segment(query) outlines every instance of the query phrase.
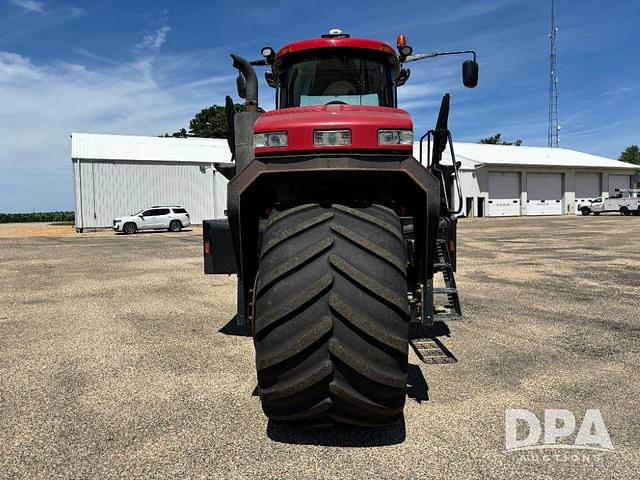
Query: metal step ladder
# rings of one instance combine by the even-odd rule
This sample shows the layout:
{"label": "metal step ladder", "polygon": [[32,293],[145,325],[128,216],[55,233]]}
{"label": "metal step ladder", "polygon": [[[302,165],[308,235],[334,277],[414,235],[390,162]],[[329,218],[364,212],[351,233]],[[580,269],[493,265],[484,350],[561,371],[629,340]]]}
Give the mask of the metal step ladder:
{"label": "metal step ladder", "polygon": [[459,362],[456,358],[441,341],[433,337],[423,337],[419,338],[411,339],[411,344],[416,354],[421,361],[426,364],[442,364],[455,363]]}
{"label": "metal step ladder", "polygon": [[[439,288],[432,288],[433,296],[433,301],[432,322],[440,321],[457,320],[462,320],[462,314],[461,305],[457,289],[450,255],[446,239],[442,238],[438,238],[436,245],[436,261],[434,265],[434,269],[435,273],[442,273],[445,287]],[[435,301],[443,296],[446,295],[446,301],[442,302]]]}
{"label": "metal step ladder", "polygon": [[416,323],[410,326],[410,343],[414,351],[420,360],[426,364],[446,364],[459,362],[455,356],[440,339],[443,337],[449,337],[450,333],[449,327],[444,323],[438,323],[431,326],[427,326]]}
{"label": "metal step ladder", "polygon": [[[457,290],[451,258],[446,238],[438,238],[436,245],[436,261],[434,265],[434,274],[442,273],[445,286],[436,288],[427,286],[425,291],[426,315],[423,323],[416,323],[411,330],[410,342],[415,352],[422,362],[428,364],[439,364],[454,363],[458,360],[437,337],[441,335],[438,331],[444,329],[448,335],[448,328],[445,323],[450,320],[462,320],[461,304]],[[441,297],[444,301],[438,301]]]}

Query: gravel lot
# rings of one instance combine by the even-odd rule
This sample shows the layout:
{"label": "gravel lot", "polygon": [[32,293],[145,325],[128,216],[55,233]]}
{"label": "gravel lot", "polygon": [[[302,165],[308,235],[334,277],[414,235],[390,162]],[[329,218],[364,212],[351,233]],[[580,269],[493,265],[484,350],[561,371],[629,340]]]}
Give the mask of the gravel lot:
{"label": "gravel lot", "polygon": [[54,237],[71,236],[75,235],[75,226],[66,224],[43,222],[33,222],[31,223],[8,223],[0,224],[0,238],[50,237]]}
{"label": "gravel lot", "polygon": [[[640,218],[596,217],[489,219],[461,221],[458,283],[467,319],[433,331],[458,362],[424,365],[412,351],[409,394],[404,421],[382,430],[297,430],[266,421],[257,398],[251,337],[230,323],[234,314],[235,284],[233,276],[203,276],[199,232],[148,233],[131,236],[90,234],[62,237],[0,238],[0,478],[386,478],[638,478],[640,474],[640,247]],[[599,407],[616,450],[606,453],[563,450],[526,454],[504,451],[505,408],[526,408],[541,416],[546,407],[573,410],[579,424],[586,409]]]}

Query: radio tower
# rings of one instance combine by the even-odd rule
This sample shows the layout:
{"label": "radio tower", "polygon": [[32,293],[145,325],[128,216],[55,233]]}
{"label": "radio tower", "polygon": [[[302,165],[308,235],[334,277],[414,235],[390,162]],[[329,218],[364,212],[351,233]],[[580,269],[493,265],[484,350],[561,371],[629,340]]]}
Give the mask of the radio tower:
{"label": "radio tower", "polygon": [[551,31],[549,35],[550,39],[550,73],[549,96],[549,113],[548,136],[548,146],[557,148],[559,145],[559,135],[560,127],[558,123],[558,99],[559,93],[558,88],[557,65],[556,39],[558,31],[555,20],[555,0],[551,0]]}

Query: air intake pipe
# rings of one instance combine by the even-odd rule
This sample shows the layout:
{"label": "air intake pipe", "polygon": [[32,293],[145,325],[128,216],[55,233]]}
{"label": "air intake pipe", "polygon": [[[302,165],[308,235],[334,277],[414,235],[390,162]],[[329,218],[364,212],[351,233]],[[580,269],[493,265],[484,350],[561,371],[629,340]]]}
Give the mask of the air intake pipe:
{"label": "air intake pipe", "polygon": [[238,94],[240,97],[245,99],[245,112],[258,112],[258,83],[255,71],[249,62],[245,59],[235,54],[231,54],[231,58],[233,59],[233,67],[237,69],[240,73],[237,81],[238,85]]}
{"label": "air intake pipe", "polygon": [[233,65],[239,72],[237,80],[238,94],[241,98],[245,99],[245,110],[242,112],[238,112],[233,115],[236,171],[238,174],[254,159],[254,152],[253,135],[254,125],[260,115],[258,109],[258,83],[255,71],[248,60],[232,53]]}

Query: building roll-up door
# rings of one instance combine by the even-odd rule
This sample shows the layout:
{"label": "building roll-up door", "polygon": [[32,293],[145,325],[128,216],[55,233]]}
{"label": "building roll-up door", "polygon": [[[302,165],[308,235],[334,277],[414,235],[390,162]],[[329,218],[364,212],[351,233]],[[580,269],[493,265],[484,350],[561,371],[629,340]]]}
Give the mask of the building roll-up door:
{"label": "building roll-up door", "polygon": [[600,173],[585,173],[577,172],[575,178],[576,182],[575,199],[577,203],[587,202],[589,199],[593,199],[602,196],[601,183],[601,177]]}
{"label": "building roll-up door", "polygon": [[609,174],[608,179],[609,179],[608,186],[610,195],[614,194],[616,188],[621,189],[630,189],[630,175]]}
{"label": "building roll-up door", "polygon": [[563,178],[561,173],[527,173],[527,215],[561,215],[563,211],[562,206],[562,180]]}
{"label": "building roll-up door", "polygon": [[489,172],[489,189],[488,212],[488,216],[519,216],[521,212],[520,185],[520,174],[517,172]]}

